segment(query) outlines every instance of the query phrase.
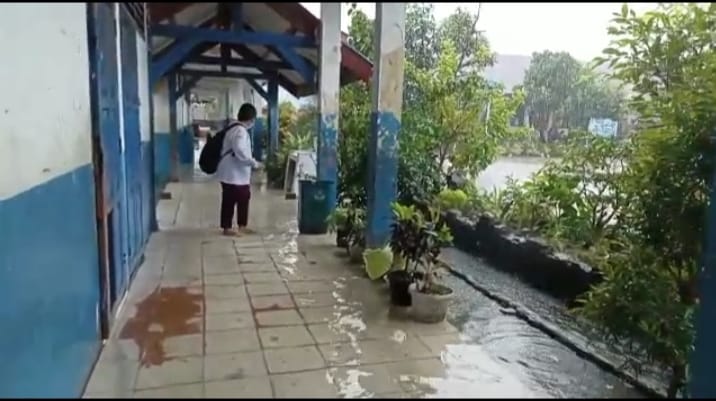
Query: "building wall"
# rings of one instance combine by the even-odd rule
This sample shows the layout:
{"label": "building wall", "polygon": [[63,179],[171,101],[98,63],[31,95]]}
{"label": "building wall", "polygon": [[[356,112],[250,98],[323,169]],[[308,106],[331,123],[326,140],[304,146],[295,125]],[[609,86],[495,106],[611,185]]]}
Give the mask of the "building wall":
{"label": "building wall", "polygon": [[75,397],[80,394],[99,346],[99,293],[98,260],[91,150],[91,126],[86,3],[62,3],[49,7],[43,4],[17,3],[3,5],[0,14],[0,47],[4,51],[0,66],[0,111],[0,275],[0,354],[4,363],[0,365],[0,397]]}
{"label": "building wall", "polygon": [[142,175],[144,179],[142,183],[142,199],[143,207],[146,212],[142,214],[143,218],[143,226],[147,233],[147,237],[151,230],[152,224],[151,220],[153,215],[152,210],[155,206],[152,202],[152,191],[154,191],[152,184],[152,177],[154,173],[154,169],[152,155],[153,150],[151,139],[152,132],[151,127],[151,101],[149,85],[148,51],[146,42],[138,32],[137,34],[137,61],[139,88],[140,116],[141,155],[143,170]]}

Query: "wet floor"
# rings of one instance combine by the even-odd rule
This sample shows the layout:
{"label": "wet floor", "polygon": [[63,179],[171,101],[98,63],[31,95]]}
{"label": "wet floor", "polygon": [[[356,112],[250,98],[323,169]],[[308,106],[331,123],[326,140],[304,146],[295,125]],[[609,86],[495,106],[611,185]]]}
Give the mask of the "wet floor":
{"label": "wet floor", "polygon": [[369,281],[359,267],[351,265],[329,236],[298,237],[295,218],[296,203],[277,194],[256,191],[252,199],[251,224],[259,233],[235,239],[218,236],[218,186],[210,181],[170,185],[173,199],[160,201],[158,216],[162,231],[153,235],[147,249],[146,260],[138,272],[115,325],[112,338],[105,345],[86,389],[85,397],[200,397],[259,398],[314,397],[318,398],[425,397],[507,398],[566,397],[633,397],[638,394],[515,317],[501,312],[499,307],[460,281],[448,277],[448,284],[457,291],[448,322],[437,324],[417,324],[389,308],[389,296],[386,283]]}

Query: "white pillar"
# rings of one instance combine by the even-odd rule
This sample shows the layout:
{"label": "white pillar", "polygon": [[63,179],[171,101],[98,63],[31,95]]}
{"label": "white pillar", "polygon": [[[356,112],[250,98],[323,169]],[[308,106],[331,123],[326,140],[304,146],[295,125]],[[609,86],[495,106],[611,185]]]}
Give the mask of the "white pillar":
{"label": "white pillar", "polygon": [[335,3],[321,3],[321,18],[318,87],[319,101],[318,148],[317,176],[319,180],[331,182],[327,197],[331,203],[331,211],[335,205],[336,195],[337,167],[337,148],[339,121],[339,106],[341,55],[342,48],[340,22],[341,18],[341,2]]}
{"label": "white pillar", "polygon": [[405,3],[376,3],[375,38],[376,49],[374,62],[372,95],[373,99],[371,133],[369,144],[368,165],[368,204],[366,232],[366,239],[368,248],[378,248],[387,244],[391,234],[392,212],[391,205],[396,199],[398,167],[398,139],[401,126],[401,117],[403,90],[404,54]]}

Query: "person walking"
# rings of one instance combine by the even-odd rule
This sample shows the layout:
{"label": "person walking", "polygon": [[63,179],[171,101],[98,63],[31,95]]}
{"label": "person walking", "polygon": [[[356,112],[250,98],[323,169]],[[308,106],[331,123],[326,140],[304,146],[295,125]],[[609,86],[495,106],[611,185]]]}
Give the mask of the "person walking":
{"label": "person walking", "polygon": [[[261,164],[252,157],[251,137],[248,131],[254,126],[257,114],[255,107],[247,102],[240,107],[237,117],[238,122],[229,126],[224,139],[221,152],[222,158],[219,163],[216,175],[221,184],[222,190],[220,218],[220,223],[224,235],[233,236],[253,232],[247,228],[248,221],[249,205],[251,195],[251,181],[252,169],[261,169]],[[233,221],[234,209],[236,209],[236,220],[239,232],[233,230]]]}

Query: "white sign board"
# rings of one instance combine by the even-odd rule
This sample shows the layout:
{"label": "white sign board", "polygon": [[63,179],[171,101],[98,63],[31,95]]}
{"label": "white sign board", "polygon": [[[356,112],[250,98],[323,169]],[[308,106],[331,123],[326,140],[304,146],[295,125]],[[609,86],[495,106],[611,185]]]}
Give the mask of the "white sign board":
{"label": "white sign board", "polygon": [[608,119],[604,119],[590,118],[588,126],[588,131],[593,134],[604,137],[616,137],[618,130],[618,122],[614,120]]}

